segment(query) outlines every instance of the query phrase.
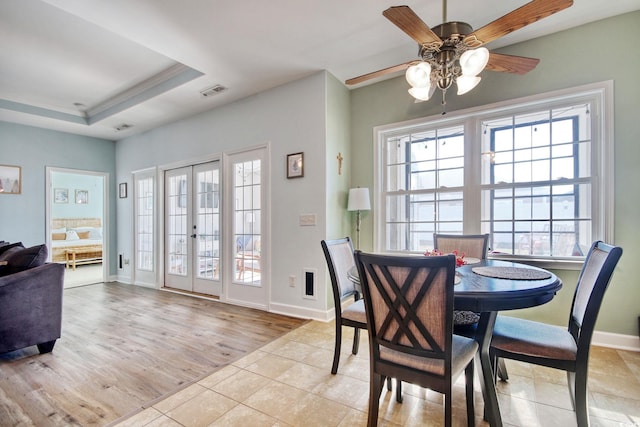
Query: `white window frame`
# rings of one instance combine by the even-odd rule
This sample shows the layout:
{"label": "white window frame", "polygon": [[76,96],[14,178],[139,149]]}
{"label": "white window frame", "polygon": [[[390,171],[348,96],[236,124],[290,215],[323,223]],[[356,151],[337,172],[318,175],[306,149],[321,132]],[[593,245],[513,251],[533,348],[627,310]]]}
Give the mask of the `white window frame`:
{"label": "white window frame", "polygon": [[[590,112],[591,116],[592,154],[591,158],[592,196],[592,239],[614,243],[614,144],[613,81],[606,81],[568,89],[560,90],[449,113],[445,116],[434,116],[381,126],[374,128],[374,213],[374,251],[385,252],[386,244],[385,237],[386,217],[385,202],[387,193],[384,183],[384,144],[387,138],[395,134],[404,134],[418,130],[463,124],[465,128],[465,176],[464,197],[476,206],[480,206],[481,190],[481,128],[480,124],[484,119],[501,114],[516,114],[538,108],[552,108],[557,104],[588,102],[592,105]],[[518,260],[548,268],[567,269],[579,269],[584,259],[580,257],[562,258],[541,258],[510,255],[499,257],[514,260]],[[479,209],[464,209],[464,232],[470,234],[480,233],[481,229],[481,213]]]}

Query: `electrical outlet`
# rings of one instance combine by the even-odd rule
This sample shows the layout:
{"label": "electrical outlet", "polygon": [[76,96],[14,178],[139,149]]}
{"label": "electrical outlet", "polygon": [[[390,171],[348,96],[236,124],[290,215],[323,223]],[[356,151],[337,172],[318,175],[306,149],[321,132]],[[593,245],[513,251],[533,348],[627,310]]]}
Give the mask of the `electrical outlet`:
{"label": "electrical outlet", "polygon": [[291,287],[295,287],[296,285],[296,276],[294,275],[290,275],[289,278],[289,286]]}

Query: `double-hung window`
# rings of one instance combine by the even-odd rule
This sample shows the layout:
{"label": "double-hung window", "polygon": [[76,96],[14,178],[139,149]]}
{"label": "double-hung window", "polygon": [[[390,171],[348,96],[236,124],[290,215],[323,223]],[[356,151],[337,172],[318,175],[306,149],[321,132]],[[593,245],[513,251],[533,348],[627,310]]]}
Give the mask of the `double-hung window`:
{"label": "double-hung window", "polygon": [[594,239],[612,241],[612,184],[613,138],[608,130],[612,120],[609,82],[587,87],[513,101],[448,115],[376,128],[377,139],[375,181],[377,215],[375,232],[376,250],[387,252],[422,252],[433,248],[433,233],[464,234],[489,233],[492,255],[509,258],[553,260],[580,260]]}
{"label": "double-hung window", "polygon": [[384,238],[386,251],[423,251],[432,244],[432,236],[435,231],[454,233],[463,233],[463,196],[465,159],[464,150],[465,144],[464,125],[457,123],[441,126],[421,126],[407,132],[392,133],[384,137],[383,146],[384,165],[383,170],[383,198],[385,217]]}

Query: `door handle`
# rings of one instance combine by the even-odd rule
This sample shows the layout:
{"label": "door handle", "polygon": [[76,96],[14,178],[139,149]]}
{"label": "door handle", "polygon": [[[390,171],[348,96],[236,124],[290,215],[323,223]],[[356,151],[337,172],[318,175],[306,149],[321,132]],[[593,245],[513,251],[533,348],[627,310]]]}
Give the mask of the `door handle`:
{"label": "door handle", "polygon": [[198,237],[197,236],[197,234],[193,234],[189,237],[194,238]]}

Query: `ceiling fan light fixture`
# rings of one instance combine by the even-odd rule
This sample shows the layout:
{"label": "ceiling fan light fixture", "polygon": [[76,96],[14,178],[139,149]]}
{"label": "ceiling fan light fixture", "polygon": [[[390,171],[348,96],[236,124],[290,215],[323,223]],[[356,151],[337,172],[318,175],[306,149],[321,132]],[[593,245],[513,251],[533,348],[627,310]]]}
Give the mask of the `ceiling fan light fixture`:
{"label": "ceiling fan light fixture", "polygon": [[429,63],[423,61],[413,65],[408,68],[405,74],[406,79],[409,84],[414,88],[429,88],[430,84],[431,66]]}
{"label": "ceiling fan light fixture", "polygon": [[479,48],[465,51],[460,57],[459,61],[463,76],[477,76],[487,65],[489,58],[489,49],[482,47]]}
{"label": "ceiling fan light fixture", "polygon": [[481,77],[476,76],[461,75],[457,77],[456,81],[458,89],[457,91],[457,95],[462,95],[467,93],[477,86],[481,82]]}
{"label": "ceiling fan light fixture", "polygon": [[409,94],[417,100],[420,101],[428,101],[436,89],[430,85],[427,87],[413,87],[408,90]]}

